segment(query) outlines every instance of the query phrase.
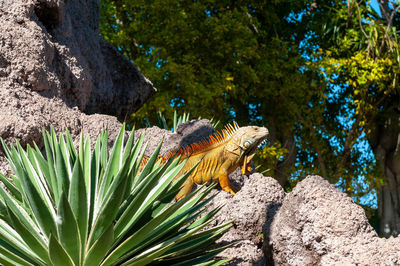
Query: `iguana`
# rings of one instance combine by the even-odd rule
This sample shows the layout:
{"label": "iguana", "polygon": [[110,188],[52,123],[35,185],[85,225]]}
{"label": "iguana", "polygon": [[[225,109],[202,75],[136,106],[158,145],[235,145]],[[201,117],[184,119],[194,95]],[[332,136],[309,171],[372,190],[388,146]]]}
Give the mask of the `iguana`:
{"label": "iguana", "polygon": [[239,127],[237,123],[233,123],[233,125],[228,124],[222,131],[209,136],[202,141],[185,146],[174,152],[170,152],[162,158],[163,161],[167,160],[171,155],[181,155],[182,161],[188,158],[184,166],[177,176],[178,177],[188,171],[199,162],[198,165],[184,183],[176,197],[178,201],[190,193],[194,183],[200,184],[218,182],[223,190],[235,195],[237,188],[230,184],[228,176],[240,165],[243,174],[248,174],[251,169],[249,162],[253,158],[258,147],[265,142],[268,135],[268,130],[264,127],[251,126],[243,127]]}

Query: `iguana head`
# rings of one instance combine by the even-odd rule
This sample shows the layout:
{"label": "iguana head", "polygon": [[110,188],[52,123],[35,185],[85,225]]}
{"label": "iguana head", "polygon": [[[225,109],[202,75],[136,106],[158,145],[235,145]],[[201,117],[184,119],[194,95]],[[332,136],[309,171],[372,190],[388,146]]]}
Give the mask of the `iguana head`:
{"label": "iguana head", "polygon": [[243,164],[242,169],[243,173],[245,168],[246,170],[247,165],[254,155],[258,147],[264,143],[269,134],[268,130],[264,127],[250,126],[245,127],[237,128],[227,144],[226,150],[238,156],[243,159]]}
{"label": "iguana head", "polygon": [[240,143],[240,148],[242,152],[242,154],[247,155],[254,154],[259,146],[265,143],[266,139],[269,134],[269,132],[266,127],[248,126],[241,128],[241,129],[243,133],[241,134]]}
{"label": "iguana head", "polygon": [[248,174],[248,169],[247,167],[249,163],[254,156],[258,147],[265,143],[269,134],[268,128],[263,127],[251,126],[247,127],[243,127],[243,132],[240,139],[240,155],[243,159],[243,164],[241,168],[242,170],[242,174]]}

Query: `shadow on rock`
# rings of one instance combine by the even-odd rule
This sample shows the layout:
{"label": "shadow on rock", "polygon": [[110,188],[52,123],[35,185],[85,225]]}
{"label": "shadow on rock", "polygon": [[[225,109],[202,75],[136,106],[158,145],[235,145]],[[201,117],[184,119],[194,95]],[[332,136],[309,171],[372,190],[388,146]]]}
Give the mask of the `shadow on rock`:
{"label": "shadow on rock", "polygon": [[267,206],[267,217],[266,222],[263,227],[263,233],[264,237],[263,248],[265,259],[262,261],[265,262],[265,265],[271,266],[275,265],[273,259],[272,249],[271,249],[269,244],[270,238],[271,226],[277,211],[281,208],[282,204],[281,202],[279,203],[271,204]]}

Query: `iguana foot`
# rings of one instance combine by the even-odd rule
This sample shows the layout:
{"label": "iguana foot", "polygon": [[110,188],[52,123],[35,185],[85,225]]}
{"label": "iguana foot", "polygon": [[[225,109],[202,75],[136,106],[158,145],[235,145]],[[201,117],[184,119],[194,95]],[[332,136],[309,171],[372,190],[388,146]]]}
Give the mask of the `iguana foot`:
{"label": "iguana foot", "polygon": [[193,184],[194,184],[192,179],[190,176],[184,183],[181,188],[181,189],[175,197],[176,201],[179,201],[189,194],[190,194],[191,190],[192,192]]}
{"label": "iguana foot", "polygon": [[245,175],[250,175],[251,174],[253,169],[252,168],[251,166],[247,166],[246,168],[242,168],[242,174]]}
{"label": "iguana foot", "polygon": [[236,195],[236,192],[240,191],[239,190],[238,188],[232,185],[227,186],[221,188],[223,189],[223,190],[228,192],[232,194],[232,195]]}

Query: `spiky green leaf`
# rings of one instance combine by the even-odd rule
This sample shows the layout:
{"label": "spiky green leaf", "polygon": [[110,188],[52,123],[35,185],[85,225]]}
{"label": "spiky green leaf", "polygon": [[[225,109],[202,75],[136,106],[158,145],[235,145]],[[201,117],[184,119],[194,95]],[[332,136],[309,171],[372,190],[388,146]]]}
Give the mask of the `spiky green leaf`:
{"label": "spiky green leaf", "polygon": [[73,266],[74,266],[73,260],[71,258],[66,251],[57,240],[53,235],[50,235],[49,250],[49,255],[53,265]]}
{"label": "spiky green leaf", "polygon": [[14,215],[12,211],[9,208],[8,211],[10,217],[13,224],[13,226],[17,233],[21,236],[24,241],[32,250],[43,262],[44,263],[48,264],[50,263],[50,259],[48,255],[47,247],[47,243],[44,242],[40,235],[38,235],[35,231],[31,230],[23,225],[20,221],[17,216]]}
{"label": "spiky green leaf", "polygon": [[[81,163],[77,159],[76,161],[73,170],[70,186],[68,198],[70,205],[78,226],[80,235],[81,244],[84,248],[86,242],[88,226],[88,203],[86,186],[84,178],[84,173],[82,169]],[[81,253],[83,252],[83,248],[82,249]]]}
{"label": "spiky green leaf", "polygon": [[88,252],[88,253],[85,259],[85,266],[94,266],[99,265],[99,263],[103,260],[105,256],[109,251],[114,241],[114,226],[110,225],[108,229],[100,236],[92,246]]}
{"label": "spiky green leaf", "polygon": [[71,207],[65,194],[62,192],[58,206],[57,228],[58,232],[58,239],[60,243],[66,252],[76,265],[78,265],[80,261],[81,249],[81,245],[80,234],[78,224],[75,217]]}

